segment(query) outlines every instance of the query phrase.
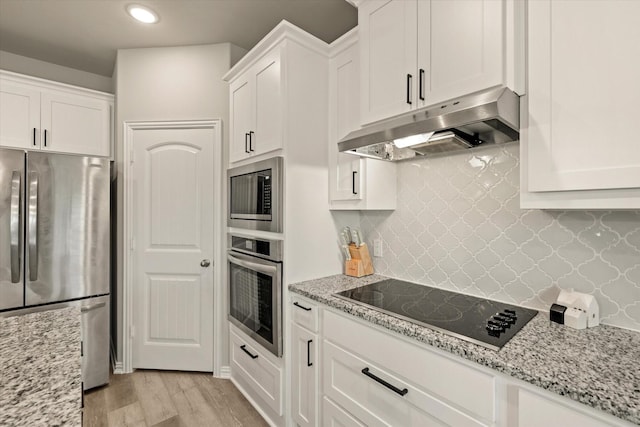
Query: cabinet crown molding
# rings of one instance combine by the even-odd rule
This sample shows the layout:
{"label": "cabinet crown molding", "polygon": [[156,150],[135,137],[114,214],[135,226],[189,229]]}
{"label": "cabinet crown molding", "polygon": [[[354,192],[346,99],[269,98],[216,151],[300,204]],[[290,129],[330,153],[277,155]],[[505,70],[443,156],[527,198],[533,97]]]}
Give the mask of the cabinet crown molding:
{"label": "cabinet crown molding", "polygon": [[322,55],[328,56],[329,52],[329,45],[323,41],[283,19],[278,25],[261,40],[242,58],[223,76],[223,80],[227,82],[233,81],[236,77],[262,57],[275,46],[285,40],[290,40]]}
{"label": "cabinet crown molding", "polygon": [[69,92],[75,94],[81,93],[81,94],[114,101],[114,94],[109,93],[63,83],[23,74],[0,69],[0,79],[17,83],[24,83],[36,86],[42,89],[56,89],[54,90]]}
{"label": "cabinet crown molding", "polygon": [[357,43],[359,39],[358,34],[358,26],[356,26],[340,37],[334,41],[329,45],[329,57],[333,58],[337,56],[351,47]]}

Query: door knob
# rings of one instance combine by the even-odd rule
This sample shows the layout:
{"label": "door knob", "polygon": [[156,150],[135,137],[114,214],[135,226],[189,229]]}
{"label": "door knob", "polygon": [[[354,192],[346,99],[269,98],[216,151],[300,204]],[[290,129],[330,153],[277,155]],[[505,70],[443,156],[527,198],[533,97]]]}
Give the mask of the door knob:
{"label": "door knob", "polygon": [[203,260],[202,260],[200,264],[202,268],[203,267],[209,267],[210,265],[210,260],[206,259],[205,259]]}

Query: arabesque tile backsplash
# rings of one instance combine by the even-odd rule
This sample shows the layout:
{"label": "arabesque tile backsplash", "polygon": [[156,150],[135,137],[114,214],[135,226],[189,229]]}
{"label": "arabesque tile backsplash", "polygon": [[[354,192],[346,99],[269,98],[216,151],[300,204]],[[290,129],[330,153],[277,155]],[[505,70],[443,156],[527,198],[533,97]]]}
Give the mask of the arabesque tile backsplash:
{"label": "arabesque tile backsplash", "polygon": [[368,245],[372,248],[374,238],[382,238],[384,257],[373,259],[376,272],[388,276],[548,311],[560,288],[573,289],[595,295],[599,304],[603,323],[640,331],[640,211],[567,211],[523,210],[519,209],[519,147],[516,142],[506,145],[430,159],[398,162],[398,203],[396,211],[373,211],[360,213],[360,224]]}

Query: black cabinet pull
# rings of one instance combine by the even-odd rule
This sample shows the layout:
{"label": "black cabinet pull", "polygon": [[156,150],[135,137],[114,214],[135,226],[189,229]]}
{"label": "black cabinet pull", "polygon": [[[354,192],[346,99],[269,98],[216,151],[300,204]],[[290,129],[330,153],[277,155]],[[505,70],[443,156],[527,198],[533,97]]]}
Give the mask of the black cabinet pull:
{"label": "black cabinet pull", "polygon": [[425,70],[420,68],[419,73],[419,99],[423,101],[425,100],[424,93],[424,82]]}
{"label": "black cabinet pull", "polygon": [[407,86],[406,102],[407,104],[412,105],[411,96],[411,86],[412,76],[411,74],[407,74],[407,83],[406,88]]}
{"label": "black cabinet pull", "polygon": [[307,367],[309,367],[313,366],[312,362],[310,360],[310,344],[314,341],[312,340],[308,340],[307,343]]}
{"label": "black cabinet pull", "polygon": [[47,147],[47,131],[45,128],[44,133],[44,147]]}
{"label": "black cabinet pull", "polygon": [[368,366],[360,371],[365,375],[395,392],[396,393],[402,396],[404,396],[408,393],[408,389],[406,388],[402,389],[402,390],[392,385],[386,381],[382,379],[371,373],[370,372]]}
{"label": "black cabinet pull", "polygon": [[255,132],[251,131],[249,133],[249,151],[252,152],[254,151],[253,146],[253,137],[254,133]]}
{"label": "black cabinet pull", "polygon": [[306,311],[311,311],[311,308],[305,307],[301,305],[300,305],[297,301],[292,304]]}
{"label": "black cabinet pull", "polygon": [[248,141],[249,133],[245,133],[245,153],[249,153],[248,145]]}
{"label": "black cabinet pull", "polygon": [[248,355],[253,359],[257,359],[258,357],[258,355],[255,355],[251,353],[246,349],[246,345],[241,345],[240,348]]}
{"label": "black cabinet pull", "polygon": [[84,384],[85,383],[81,382],[81,407],[79,408],[83,409],[85,405],[84,404]]}
{"label": "black cabinet pull", "polygon": [[352,171],[352,192],[355,196],[356,195],[358,194],[356,190],[356,177],[357,171]]}
{"label": "black cabinet pull", "polygon": [[34,126],[33,131],[33,145],[36,146],[36,134],[37,130]]}

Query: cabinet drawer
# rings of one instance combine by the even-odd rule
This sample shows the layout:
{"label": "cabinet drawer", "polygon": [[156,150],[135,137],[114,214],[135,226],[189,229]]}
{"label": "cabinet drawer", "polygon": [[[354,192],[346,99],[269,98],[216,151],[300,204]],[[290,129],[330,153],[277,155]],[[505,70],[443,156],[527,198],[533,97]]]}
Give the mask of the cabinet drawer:
{"label": "cabinet drawer", "polygon": [[231,349],[230,354],[232,375],[240,375],[251,386],[252,390],[266,402],[273,411],[279,416],[283,414],[282,403],[283,374],[281,369],[270,361],[265,355],[266,350],[259,349],[259,347],[249,344],[248,340],[241,337],[232,330],[230,332]]}
{"label": "cabinet drawer", "polygon": [[[524,389],[518,388],[518,406],[517,425],[520,427],[534,427],[546,425],[566,425],[564,426],[574,425],[584,427],[609,427],[617,425],[599,419],[594,414],[573,409],[560,403]],[[585,407],[585,410],[593,410]]]}
{"label": "cabinet drawer", "polygon": [[330,398],[341,403],[348,411],[368,425],[393,426],[470,426],[476,427],[485,425],[449,406],[386,369],[357,356],[329,342],[325,342],[323,363],[324,379],[324,393]]}
{"label": "cabinet drawer", "polygon": [[491,375],[487,374],[418,346],[326,309],[323,318],[323,329],[325,338],[380,367],[391,372],[405,384],[408,379],[427,394],[444,403],[464,410],[474,417],[492,424],[495,420],[495,378]]}
{"label": "cabinet drawer", "polygon": [[292,305],[292,313],[293,321],[313,332],[318,332],[318,305],[309,301],[309,300],[297,297],[291,297]]}
{"label": "cabinet drawer", "polygon": [[355,418],[328,398],[324,397],[323,400],[323,425],[331,427],[365,427],[365,425],[360,422]]}

